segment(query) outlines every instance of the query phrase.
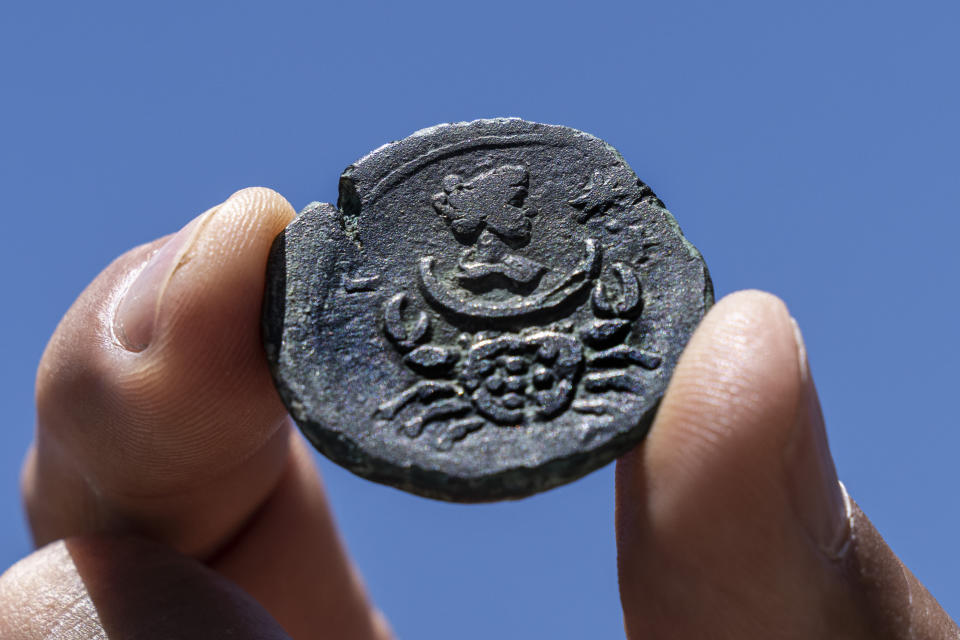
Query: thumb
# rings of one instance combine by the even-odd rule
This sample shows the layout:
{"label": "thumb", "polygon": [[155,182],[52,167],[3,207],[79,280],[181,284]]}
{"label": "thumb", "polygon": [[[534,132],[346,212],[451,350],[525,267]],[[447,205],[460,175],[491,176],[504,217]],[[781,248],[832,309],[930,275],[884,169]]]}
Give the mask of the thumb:
{"label": "thumb", "polygon": [[244,189],[168,237],[126,253],[99,275],[69,310],[48,345],[37,374],[37,435],[24,467],[22,490],[35,540],[40,545],[65,537],[107,533],[132,533],[164,543],[187,556],[203,560],[255,597],[291,634],[300,636],[319,628],[336,637],[369,638],[387,635],[339,538],[319,476],[302,441],[293,436],[288,416],[275,390],[261,344],[260,321],[266,264],[272,241],[295,215],[281,195],[264,188]]}
{"label": "thumb", "polygon": [[630,638],[813,638],[834,637],[855,638],[946,637],[957,628],[927,592],[903,566],[848,497],[838,482],[802,340],[783,303],[768,294],[744,291],[722,300],[706,317],[681,358],[647,442],[618,463],[617,484],[618,561],[626,628]]}
{"label": "thumb", "polygon": [[245,189],[201,215],[172,236],[128,252],[100,274],[68,311],[45,351],[37,373],[37,434],[24,474],[25,502],[38,545],[63,537],[99,531],[138,530],[194,556],[206,556],[231,536],[278,484],[288,457],[286,413],[272,385],[259,338],[259,314],[266,258],[272,239],[295,215],[284,198],[265,188]]}

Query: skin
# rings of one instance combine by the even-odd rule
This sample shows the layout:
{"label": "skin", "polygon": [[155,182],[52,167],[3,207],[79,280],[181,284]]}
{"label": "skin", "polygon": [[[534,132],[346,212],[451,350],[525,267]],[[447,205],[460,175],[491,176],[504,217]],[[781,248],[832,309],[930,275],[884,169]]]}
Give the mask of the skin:
{"label": "skin", "polygon": [[[47,347],[37,374],[37,431],[23,469],[23,495],[38,550],[0,575],[0,638],[263,638],[390,639],[390,630],[368,598],[332,520],[319,474],[274,391],[259,341],[259,316],[265,260],[273,237],[295,216],[281,195],[260,188],[242,190],[177,233],[124,253],[87,288],[66,315]],[[648,439],[617,463],[617,545],[622,608],[628,638],[852,638],[958,638],[960,630],[887,546],[837,481],[802,341],[784,304],[768,293],[740,292],[723,299],[708,314],[683,354]]]}

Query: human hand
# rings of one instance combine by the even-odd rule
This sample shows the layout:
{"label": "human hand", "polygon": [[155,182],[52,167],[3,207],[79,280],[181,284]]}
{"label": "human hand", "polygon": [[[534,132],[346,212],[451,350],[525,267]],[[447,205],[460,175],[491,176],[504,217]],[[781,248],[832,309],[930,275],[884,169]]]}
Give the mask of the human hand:
{"label": "human hand", "polygon": [[720,301],[706,316],[682,355],[645,443],[619,460],[617,470],[617,531],[620,586],[626,628],[630,638],[942,639],[960,637],[957,626],[891,550],[838,482],[800,330],[778,298],[759,292],[739,292]]}
{"label": "human hand", "polygon": [[[251,188],[205,213],[174,236],[131,250],[102,273],[70,309],[47,348],[37,379],[38,429],[24,469],[24,497],[37,545],[46,545],[0,577],[0,638],[171,637],[281,637],[388,638],[389,631],[369,602],[339,539],[309,452],[296,436],[272,385],[259,341],[259,316],[265,261],[272,239],[295,215],[287,202],[271,191]],[[749,292],[729,296],[712,310],[685,350],[647,441],[617,463],[617,520],[621,598],[630,638],[956,638],[956,626],[888,548],[838,486],[804,352],[785,307],[771,295]]]}
{"label": "human hand", "polygon": [[266,260],[273,238],[295,217],[284,198],[268,189],[247,189],[201,215],[174,235],[134,249],[116,260],[84,291],[59,325],[42,358],[37,377],[37,433],[23,471],[24,500],[36,545],[47,545],[0,577],[0,638],[183,637],[242,638],[313,637],[372,639],[390,636],[371,605],[339,539],[311,454],[294,431],[272,384],[260,341],[259,321]]}

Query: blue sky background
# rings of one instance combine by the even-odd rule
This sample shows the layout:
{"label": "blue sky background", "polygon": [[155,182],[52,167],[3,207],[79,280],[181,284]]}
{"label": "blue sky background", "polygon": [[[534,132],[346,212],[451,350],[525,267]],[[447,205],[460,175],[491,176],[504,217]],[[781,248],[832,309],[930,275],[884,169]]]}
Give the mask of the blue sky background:
{"label": "blue sky background", "polygon": [[[434,123],[503,115],[564,124],[596,134],[614,145],[671,209],[708,261],[719,295],[754,286],[781,295],[804,330],[840,476],[891,545],[954,616],[960,616],[958,421],[957,251],[960,123],[960,4],[953,1],[900,3],[878,1],[732,2],[494,2],[185,3],[5,2],[0,10],[0,172],[4,249],[0,256],[5,297],[0,322],[0,399],[7,415],[0,437],[0,566],[5,567],[30,550],[19,502],[16,475],[34,423],[32,376],[46,340],[75,296],[110,260],[130,247],[167,233],[244,185],[269,185],[299,208],[312,200],[335,201],[338,172],[371,149]],[[323,460],[328,489],[344,533],[376,599],[403,638],[622,638],[616,585],[612,465],[568,487],[517,503],[466,507],[431,502],[363,481]]]}

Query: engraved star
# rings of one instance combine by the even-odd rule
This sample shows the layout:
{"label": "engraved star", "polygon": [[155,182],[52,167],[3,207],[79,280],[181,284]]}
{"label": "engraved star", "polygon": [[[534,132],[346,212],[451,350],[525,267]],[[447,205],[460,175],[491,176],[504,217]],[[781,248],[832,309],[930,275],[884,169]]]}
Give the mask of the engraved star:
{"label": "engraved star", "polygon": [[630,194],[631,179],[618,167],[605,167],[604,169],[596,169],[578,196],[567,202],[579,211],[575,218],[582,223],[594,215],[603,214]]}

